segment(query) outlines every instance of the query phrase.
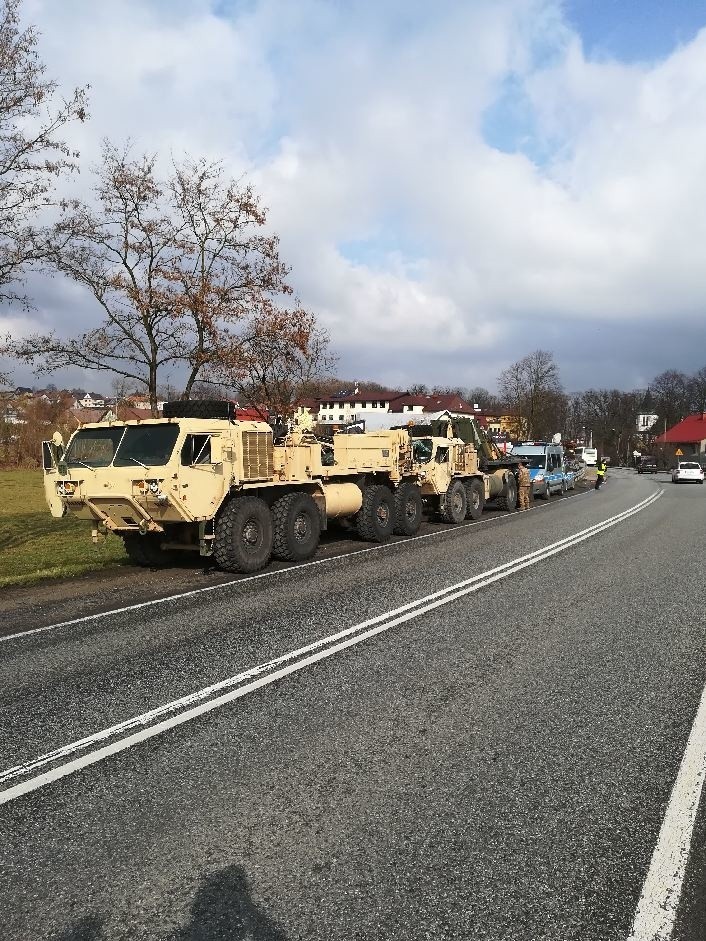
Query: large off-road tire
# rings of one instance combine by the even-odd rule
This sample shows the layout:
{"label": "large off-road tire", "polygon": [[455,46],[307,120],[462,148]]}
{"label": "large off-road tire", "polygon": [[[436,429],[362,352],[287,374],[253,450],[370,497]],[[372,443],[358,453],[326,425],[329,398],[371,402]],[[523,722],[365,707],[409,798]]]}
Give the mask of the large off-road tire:
{"label": "large off-road tire", "polygon": [[480,480],[474,479],[466,484],[467,507],[466,512],[466,519],[478,520],[481,517],[485,503],[485,497],[483,485]]}
{"label": "large off-road tire", "polygon": [[371,485],[364,488],[362,505],[355,518],[355,523],[359,536],[365,541],[382,543],[390,539],[394,529],[395,515],[394,498],[392,493],[385,485]]}
{"label": "large off-road tire", "polygon": [[307,493],[288,493],[274,503],[271,510],[273,523],[273,554],[275,558],[286,561],[298,562],[312,557],[316,552],[320,539],[321,521],[319,511],[313,498]]}
{"label": "large off-road tire", "polygon": [[227,419],[232,417],[235,403],[225,400],[177,400],[165,403],[163,410],[163,418],[193,418],[216,419]]}
{"label": "large off-road tire", "polygon": [[122,536],[128,558],[136,565],[153,568],[164,567],[174,563],[175,559],[175,553],[161,548],[162,537],[153,533],[142,535],[135,533],[129,533]]}
{"label": "large off-road tire", "polygon": [[503,495],[497,498],[496,503],[497,507],[509,511],[514,511],[517,507],[518,495],[517,484],[513,474],[508,473],[503,493]]}
{"label": "large off-road tire", "polygon": [[423,506],[421,492],[418,486],[410,483],[402,483],[395,492],[394,505],[394,532],[399,535],[413,536],[417,533],[421,525],[423,514]]}
{"label": "large off-road tire", "polygon": [[463,522],[466,517],[467,507],[467,499],[465,486],[461,480],[452,480],[446,493],[442,498],[440,504],[440,513],[444,522],[456,524]]}
{"label": "large off-road tire", "polygon": [[226,571],[248,573],[258,571],[266,566],[272,554],[273,538],[273,523],[270,509],[264,501],[255,497],[235,497],[227,504],[216,522],[214,544],[214,556],[218,566]]}

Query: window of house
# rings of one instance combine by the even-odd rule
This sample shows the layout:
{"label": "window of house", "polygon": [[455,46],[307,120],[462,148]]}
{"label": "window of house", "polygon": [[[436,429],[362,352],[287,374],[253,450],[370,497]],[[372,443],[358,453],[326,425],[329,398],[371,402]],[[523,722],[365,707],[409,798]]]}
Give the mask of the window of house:
{"label": "window of house", "polygon": [[341,414],[339,416],[339,421],[344,421],[344,416],[345,415]]}
{"label": "window of house", "polygon": [[372,407],[375,408],[376,408],[378,403],[376,402],[372,402]]}

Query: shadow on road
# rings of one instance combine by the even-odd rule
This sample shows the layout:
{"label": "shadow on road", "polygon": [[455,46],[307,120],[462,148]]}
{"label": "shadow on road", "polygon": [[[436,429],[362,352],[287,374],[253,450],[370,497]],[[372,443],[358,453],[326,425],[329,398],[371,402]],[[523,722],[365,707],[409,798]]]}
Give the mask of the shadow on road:
{"label": "shadow on road", "polygon": [[209,875],[198,890],[193,903],[190,923],[171,935],[169,941],[214,941],[220,939],[233,941],[287,941],[287,935],[270,920],[251,899],[247,877],[242,867],[234,865]]}
{"label": "shadow on road", "polygon": [[73,925],[66,928],[56,939],[56,941],[101,941],[104,937],[103,928],[104,920],[96,916],[85,916]]}

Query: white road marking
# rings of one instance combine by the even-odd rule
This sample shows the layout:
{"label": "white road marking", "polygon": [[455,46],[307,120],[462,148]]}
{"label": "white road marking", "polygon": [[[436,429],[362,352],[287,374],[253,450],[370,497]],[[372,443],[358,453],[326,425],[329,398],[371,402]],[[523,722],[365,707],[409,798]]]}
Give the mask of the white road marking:
{"label": "white road marking", "polygon": [[688,859],[692,835],[706,773],[706,690],[705,686],[673,788],[638,904],[629,941],[668,941],[672,937]]}
{"label": "white road marking", "polygon": [[[0,791],[0,804],[10,801],[213,710],[372,637],[524,569],[582,542],[620,523],[654,503],[663,493],[658,491],[642,502],[612,517],[531,553],[324,638],[162,706],[49,752],[29,762],[7,769],[0,774],[0,783],[28,775],[39,769],[136,727],[142,726],[141,730],[82,755]],[[179,710],[184,710],[153,724],[157,717]],[[229,691],[217,696],[213,694],[225,689]]]}
{"label": "white road marking", "polygon": [[[465,528],[493,523],[508,517],[511,513],[503,513],[502,515],[449,528],[356,550],[352,552],[313,560],[273,571],[267,571],[196,589],[100,612],[65,621],[0,637],[0,643],[9,641],[61,628],[72,626],[90,621],[198,595],[204,593],[268,578],[272,578],[313,566],[322,565],[350,558],[351,556],[394,548],[420,540],[456,533]],[[553,504],[546,503],[541,506],[533,506],[533,510],[544,509]],[[589,492],[570,498],[575,499],[587,496]]]}

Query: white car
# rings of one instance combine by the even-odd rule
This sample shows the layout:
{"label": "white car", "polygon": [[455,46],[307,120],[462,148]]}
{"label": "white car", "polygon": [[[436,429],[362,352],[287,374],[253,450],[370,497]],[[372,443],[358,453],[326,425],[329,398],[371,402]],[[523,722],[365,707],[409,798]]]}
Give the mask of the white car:
{"label": "white car", "polygon": [[689,482],[696,482],[703,485],[704,481],[704,470],[699,463],[688,461],[680,461],[672,471],[672,483]]}

